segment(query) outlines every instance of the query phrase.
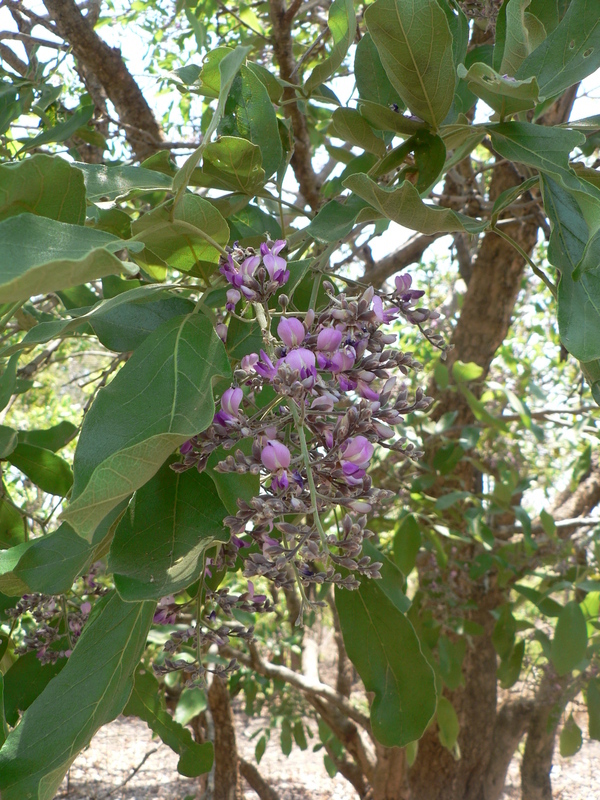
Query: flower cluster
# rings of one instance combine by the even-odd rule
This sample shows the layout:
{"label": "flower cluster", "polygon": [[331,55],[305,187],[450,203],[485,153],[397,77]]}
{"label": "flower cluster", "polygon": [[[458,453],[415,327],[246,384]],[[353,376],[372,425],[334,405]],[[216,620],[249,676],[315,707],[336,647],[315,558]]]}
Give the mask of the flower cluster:
{"label": "flower cluster", "polygon": [[[410,278],[398,277],[394,293],[383,298],[371,288],[357,295],[337,294],[329,282],[323,284],[330,298],[327,307],[318,313],[310,309],[303,317],[281,314],[275,339],[270,324],[263,326],[264,349],[244,357],[234,375],[235,383],[223,393],[211,427],[182,445],[182,462],[173,466],[176,470],[204,469],[211,452],[220,447],[234,452],[218,464],[218,471],[261,476],[261,491],[249,502],[239,498],[237,515],[225,518],[232,533],[231,542],[222,550],[224,559],[243,558],[245,576],[264,576],[280,587],[298,583],[304,598],[306,585],[328,582],[354,590],[360,585],[356,575],[378,578],[380,565],[362,554],[363,539],[372,535],[366,526],[368,513],[386,501],[392,493],[374,488],[367,472],[377,445],[414,457],[414,447],[393,431],[410,411],[427,408],[432,401],[419,389],[411,401],[406,388],[395,377],[420,367],[411,354],[389,347],[397,337],[381,328],[401,317],[418,327],[438,347],[442,338],[421,326],[438,315],[413,305],[424,293],[411,289]],[[258,267],[259,256],[247,254],[240,267],[224,266],[220,270],[244,297],[263,304],[265,317],[270,313],[263,294],[267,274],[269,288],[286,277],[285,260],[278,255],[284,242],[260,248],[264,267]],[[243,440],[252,440],[249,453],[238,447]],[[280,298],[280,304],[285,310],[288,298]]]}
{"label": "flower cluster", "polygon": [[23,595],[14,608],[7,609],[6,614],[14,619],[28,613],[36,625],[23,633],[20,645],[15,648],[15,654],[21,655],[33,650],[42,664],[56,663],[58,659],[70,656],[91,611],[91,603],[87,601],[77,606],[70,600],[70,609],[66,601],[62,603],[54,597],[36,593]]}
{"label": "flower cluster", "polygon": [[[206,588],[203,617],[193,625],[184,625],[171,632],[163,648],[164,657],[152,666],[157,676],[178,671],[185,675],[185,686],[191,686],[204,682],[207,671],[223,676],[237,669],[237,664],[234,659],[227,665],[214,665],[210,668],[204,665],[200,657],[190,661],[189,652],[191,647],[198,653],[203,652],[213,645],[220,647],[227,645],[232,637],[251,642],[254,634],[254,625],[246,627],[234,620],[233,610],[255,613],[268,612],[272,610],[272,606],[266,595],[256,594],[253,581],[248,581],[247,591],[239,595],[232,594],[224,588],[213,591]],[[154,617],[154,624],[173,625],[185,620],[188,604],[177,604],[173,595],[162,598],[158,604]],[[218,622],[219,612],[233,622],[227,623]],[[182,651],[186,654],[187,658],[175,657]]]}
{"label": "flower cluster", "polygon": [[229,250],[227,257],[221,259],[219,270],[232,287],[227,292],[227,311],[233,311],[239,301],[243,298],[249,302],[265,304],[280,287],[286,283],[290,276],[286,260],[279,254],[286,244],[285,240],[278,240],[273,243],[269,242],[260,244],[260,255],[252,248],[242,249],[238,247],[236,242]]}

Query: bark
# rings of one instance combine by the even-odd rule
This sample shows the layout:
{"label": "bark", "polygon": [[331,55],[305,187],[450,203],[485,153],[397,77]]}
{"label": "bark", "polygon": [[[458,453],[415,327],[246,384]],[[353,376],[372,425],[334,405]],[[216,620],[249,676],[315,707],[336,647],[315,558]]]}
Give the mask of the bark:
{"label": "bark", "polygon": [[258,770],[253,764],[241,758],[239,760],[239,767],[240,773],[259,797],[262,800],[279,800],[279,796],[275,790],[263,779]]}
{"label": "bark", "polygon": [[[320,181],[312,166],[312,147],[306,119],[296,102],[288,102],[296,98],[295,90],[288,86],[283,91],[282,100],[288,103],[284,108],[286,116],[290,119],[294,137],[294,151],[290,161],[303,198],[313,210],[317,210],[322,202],[320,191]],[[275,59],[279,67],[281,79],[292,84],[298,83],[294,70],[296,65],[292,49],[292,37],[291,33],[294,16],[300,5],[296,3],[286,11],[283,0],[270,0],[269,4],[272,29],[272,39]]]}
{"label": "bark", "polygon": [[231,709],[227,684],[218,677],[214,677],[208,692],[208,702],[214,725],[214,787],[213,800],[242,800],[243,796],[239,778],[238,759],[233,715]]}
{"label": "bark", "polygon": [[[160,148],[163,137],[161,129],[154,116],[139,87],[129,72],[118,49],[113,49],[96,34],[89,20],[82,14],[73,0],[43,0],[45,5],[56,26],[57,33],[69,43],[84,75],[93,75],[95,80],[100,84],[109,100],[113,103],[124,129],[127,140],[139,161],[147,158]],[[98,99],[97,89],[90,92],[96,103]],[[90,77],[88,87],[92,90],[92,81]]]}
{"label": "bark", "polygon": [[559,677],[550,664],[548,664],[535,697],[535,705],[527,731],[527,740],[521,768],[521,778],[522,800],[552,800],[552,790],[550,777],[556,733],[562,712],[567,701],[566,689],[570,676]]}
{"label": "bark", "polygon": [[343,639],[339,617],[333,596],[328,593],[327,602],[330,607],[332,615],[335,635],[335,641],[338,655],[337,666],[336,691],[345,697],[350,697],[354,676],[354,667],[347,655]]}
{"label": "bark", "polygon": [[507,771],[513,756],[525,732],[533,711],[533,700],[520,699],[514,702],[506,702],[499,710],[494,728],[493,739],[493,753],[487,771],[484,787],[484,800],[500,800],[504,788]]}
{"label": "bark", "polygon": [[372,800],[411,800],[410,788],[408,784],[408,771],[406,761],[405,750],[398,748],[388,748],[377,746],[377,766],[373,780]]}
{"label": "bark", "polygon": [[379,287],[389,278],[411,264],[419,261],[428,247],[445,233],[439,233],[430,235],[419,235],[394,252],[377,262],[372,268],[365,267],[364,279],[374,286]]}

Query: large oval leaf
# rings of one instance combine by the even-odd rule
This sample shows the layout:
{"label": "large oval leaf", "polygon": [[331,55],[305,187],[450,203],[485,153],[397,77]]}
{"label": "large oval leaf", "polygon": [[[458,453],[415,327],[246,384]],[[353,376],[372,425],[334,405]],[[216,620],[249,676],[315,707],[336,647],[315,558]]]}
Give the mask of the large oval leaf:
{"label": "large oval leaf", "polygon": [[155,608],[155,603],[125,603],[113,592],[98,603],[66,665],[29,707],[18,725],[9,735],[0,753],[0,793],[3,800],[51,800],[68,769],[78,754],[90,741],[99,728],[113,719],[122,711],[132,691],[134,671],[141,657]]}
{"label": "large oval leaf", "polygon": [[577,601],[571,601],[565,605],[559,616],[552,641],[551,652],[552,661],[557,672],[561,676],[567,674],[577,667],[585,656],[587,648],[587,627],[584,615]]}
{"label": "large oval leaf", "polygon": [[115,585],[121,596],[128,601],[157,598],[180,591],[198,579],[202,571],[205,551],[216,541],[227,541],[230,533],[223,528],[223,520],[227,513],[209,476],[193,470],[177,474],[166,463],[147,484],[138,490],[118,526],[109,552],[108,567],[115,575]]}
{"label": "large oval leaf", "polygon": [[399,589],[395,586],[394,573],[397,581],[402,581],[402,576],[396,568],[386,563],[386,573],[381,580],[363,579],[359,591],[350,591],[336,588],[335,600],[339,615],[345,647],[367,690],[375,693],[371,709],[371,721],[374,735],[382,745],[402,747],[422,736],[436,709],[436,697],[434,673],[423,654],[416,634],[410,622],[398,606]]}
{"label": "large oval leaf", "polygon": [[83,176],[80,171],[61,158],[41,154],[37,154],[21,162],[3,164],[0,168],[0,220],[26,212],[71,224],[82,224],[85,220],[85,205],[86,195]]}
{"label": "large oval leaf", "polygon": [[370,34],[377,48],[383,65],[392,84],[406,105],[413,113],[436,128],[441,124],[450,109],[454,95],[456,78],[452,49],[452,37],[446,16],[436,0],[377,0],[365,11],[365,19]]}
{"label": "large oval leaf", "polygon": [[206,428],[213,418],[212,380],[217,376],[229,376],[230,368],[225,349],[208,319],[199,313],[171,319],[159,327],[143,342],[109,386],[100,391],[84,422],[74,459],[74,481],[71,504],[62,516],[81,535],[89,539],[98,524],[118,502],[146,483],[176,448],[193,435]]}

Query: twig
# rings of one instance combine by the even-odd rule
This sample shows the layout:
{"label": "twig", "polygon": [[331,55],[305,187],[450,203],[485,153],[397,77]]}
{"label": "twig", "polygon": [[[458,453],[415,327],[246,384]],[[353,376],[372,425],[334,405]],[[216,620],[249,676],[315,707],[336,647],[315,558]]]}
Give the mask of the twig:
{"label": "twig", "polygon": [[104,800],[124,787],[139,771],[151,755],[158,751],[159,747],[156,747],[146,753],[140,763],[134,768],[129,776],[120,784],[114,787],[106,793],[98,798],[96,800]]}

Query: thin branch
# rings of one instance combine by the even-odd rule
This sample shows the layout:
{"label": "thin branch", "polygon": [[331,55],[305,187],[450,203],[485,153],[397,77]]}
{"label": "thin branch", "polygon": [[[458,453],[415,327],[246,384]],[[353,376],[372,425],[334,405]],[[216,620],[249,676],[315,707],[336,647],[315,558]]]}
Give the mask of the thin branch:
{"label": "thin branch", "polygon": [[0,39],[5,40],[17,40],[40,46],[67,51],[69,46],[59,42],[54,42],[35,37],[28,34],[6,31],[0,31]]}
{"label": "thin branch", "polygon": [[412,239],[401,248],[378,262],[372,270],[366,268],[364,276],[374,287],[380,287],[386,279],[413,263],[418,262],[427,248],[435,241],[443,236],[448,235],[445,233],[437,233],[429,235],[421,235]]}
{"label": "thin branch", "polygon": [[348,717],[356,722],[367,731],[370,731],[370,721],[368,717],[357,709],[345,698],[328,685],[321,682],[312,681],[284,666],[273,664],[262,659],[255,646],[249,645],[251,656],[229,646],[220,649],[226,656],[235,658],[241,663],[257,672],[265,677],[282,680],[308,694],[326,699]]}
{"label": "thin branch", "polygon": [[152,755],[158,751],[159,747],[156,747],[146,753],[140,763],[135,767],[127,778],[123,782],[100,797],[99,800],[104,800],[112,795],[126,786],[139,771],[148,759]]}

